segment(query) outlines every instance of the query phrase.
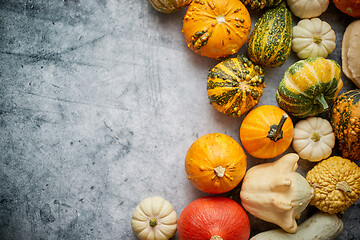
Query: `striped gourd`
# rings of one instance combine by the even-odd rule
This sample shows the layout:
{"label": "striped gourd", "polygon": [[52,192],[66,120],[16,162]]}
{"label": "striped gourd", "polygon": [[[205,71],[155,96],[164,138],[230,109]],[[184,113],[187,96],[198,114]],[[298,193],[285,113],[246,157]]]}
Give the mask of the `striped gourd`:
{"label": "striped gourd", "polygon": [[247,53],[249,57],[253,62],[262,66],[271,67],[279,67],[287,60],[291,52],[292,28],[292,15],[290,11],[286,6],[284,2],[283,2],[276,7],[267,10],[256,23],[254,28],[249,37],[247,48]]}
{"label": "striped gourd", "polygon": [[251,9],[254,10],[260,10],[266,8],[274,7],[281,3],[282,0],[241,0],[243,3]]}
{"label": "striped gourd", "polygon": [[332,111],[330,111],[330,122],[334,130],[334,133],[339,143],[339,148],[342,152],[342,156],[349,159],[354,160],[360,160],[360,89],[351,90],[342,94],[338,96],[333,106]]}
{"label": "striped gourd", "polygon": [[237,117],[248,111],[253,107],[258,104],[260,98],[263,92],[263,87],[265,87],[263,70],[260,66],[255,65],[245,57],[239,55],[238,57],[225,59],[209,71],[207,87],[207,92],[211,105],[213,105],[215,109],[230,116],[235,116]]}
{"label": "striped gourd", "polygon": [[157,11],[165,13],[170,13],[175,12],[185,7],[190,4],[191,0],[149,0],[149,1],[153,8],[155,8]]}
{"label": "striped gourd", "polygon": [[311,116],[315,116],[327,110],[338,94],[343,85],[341,78],[341,72],[339,64],[336,61],[327,59],[321,57],[317,57],[299,61],[290,66],[286,71],[278,87],[276,98],[278,104],[282,109],[291,114],[298,117],[303,118]]}

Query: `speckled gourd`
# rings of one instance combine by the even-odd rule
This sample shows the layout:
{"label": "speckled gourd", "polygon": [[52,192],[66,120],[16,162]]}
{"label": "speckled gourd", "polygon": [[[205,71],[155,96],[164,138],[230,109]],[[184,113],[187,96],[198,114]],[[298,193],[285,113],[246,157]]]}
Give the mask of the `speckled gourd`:
{"label": "speckled gourd", "polygon": [[241,0],[243,3],[251,9],[254,10],[260,10],[266,8],[274,7],[281,3],[282,0]]}
{"label": "speckled gourd", "polygon": [[249,110],[256,105],[257,105],[263,92],[263,88],[265,87],[263,69],[250,61],[245,57],[240,55],[235,58],[229,58],[219,63],[209,71],[207,87],[207,94],[211,104],[217,110],[230,116],[238,117]]}
{"label": "speckled gourd", "polygon": [[191,0],[149,0],[149,1],[153,8],[160,12],[167,13],[172,13],[177,11],[185,7],[190,4]]}

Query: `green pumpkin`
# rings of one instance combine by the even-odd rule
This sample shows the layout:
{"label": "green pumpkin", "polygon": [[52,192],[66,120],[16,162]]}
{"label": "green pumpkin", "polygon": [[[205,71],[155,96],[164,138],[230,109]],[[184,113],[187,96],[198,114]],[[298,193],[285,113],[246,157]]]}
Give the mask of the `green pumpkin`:
{"label": "green pumpkin", "polygon": [[239,57],[225,59],[209,71],[207,87],[207,92],[211,105],[213,105],[215,109],[230,116],[237,117],[248,111],[253,107],[258,104],[260,98],[263,92],[263,87],[265,87],[263,69],[260,67],[254,64],[244,56],[237,56]]}
{"label": "green pumpkin", "polygon": [[248,39],[247,52],[248,56],[253,62],[262,66],[271,67],[279,67],[287,60],[291,52],[292,32],[292,14],[286,6],[284,2],[283,2],[276,7],[267,10],[255,24],[255,26]]}
{"label": "green pumpkin", "polygon": [[153,8],[154,8],[158,11],[164,13],[172,13],[177,11],[185,7],[190,4],[191,0],[149,0],[149,1]]}
{"label": "green pumpkin", "polygon": [[330,122],[333,128],[335,136],[338,140],[339,144],[339,148],[342,152],[342,156],[351,160],[360,160],[360,89],[351,90],[342,94],[338,96],[329,115],[330,115]]}
{"label": "green pumpkin", "polygon": [[327,59],[321,57],[317,57],[299,61],[290,66],[286,71],[278,87],[276,98],[278,104],[282,109],[291,114],[300,118],[305,118],[311,116],[315,116],[327,110],[334,101],[343,85],[341,78],[341,69],[339,65],[336,61]]}
{"label": "green pumpkin", "polygon": [[281,3],[282,0],[241,0],[243,3],[251,9],[254,10],[260,10],[266,8],[274,7]]}

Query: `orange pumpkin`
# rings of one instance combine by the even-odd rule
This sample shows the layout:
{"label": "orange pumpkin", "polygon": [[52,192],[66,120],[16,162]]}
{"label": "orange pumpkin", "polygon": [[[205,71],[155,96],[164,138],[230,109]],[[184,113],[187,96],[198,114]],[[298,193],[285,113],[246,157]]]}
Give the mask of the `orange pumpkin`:
{"label": "orange pumpkin", "polygon": [[238,185],[244,176],[247,168],[246,156],[242,148],[239,143],[229,136],[221,133],[211,133],[198,138],[190,147],[187,152],[185,160],[185,168],[188,178],[195,187],[204,192],[216,194],[230,191]]}
{"label": "orange pumpkin", "polygon": [[344,13],[353,17],[360,17],[360,0],[333,0],[334,3],[337,8]]}
{"label": "orange pumpkin", "polygon": [[240,128],[240,139],[243,146],[249,154],[257,158],[273,158],[285,152],[290,145],[293,137],[293,123],[291,119],[283,110],[276,106],[270,105],[262,105],[250,111],[244,119]]}
{"label": "orange pumpkin", "polygon": [[250,32],[251,24],[250,14],[242,2],[238,0],[226,0],[228,1],[218,0],[207,1],[201,0],[194,0],[190,5],[184,17],[183,24],[183,31],[188,47],[202,56],[217,59],[228,56],[237,52],[245,43]]}

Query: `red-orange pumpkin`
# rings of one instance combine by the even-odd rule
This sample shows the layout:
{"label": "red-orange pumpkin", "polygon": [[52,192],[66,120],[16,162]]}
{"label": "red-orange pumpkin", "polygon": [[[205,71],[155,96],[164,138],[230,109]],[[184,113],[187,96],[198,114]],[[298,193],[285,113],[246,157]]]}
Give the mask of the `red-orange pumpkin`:
{"label": "red-orange pumpkin", "polygon": [[360,17],[360,0],[333,0],[334,3],[337,8],[344,13],[353,17]]}
{"label": "red-orange pumpkin", "polygon": [[177,235],[179,240],[247,240],[250,235],[250,223],[247,214],[239,204],[233,200],[223,197],[203,197],[191,202],[182,212],[179,218],[177,228]]}

